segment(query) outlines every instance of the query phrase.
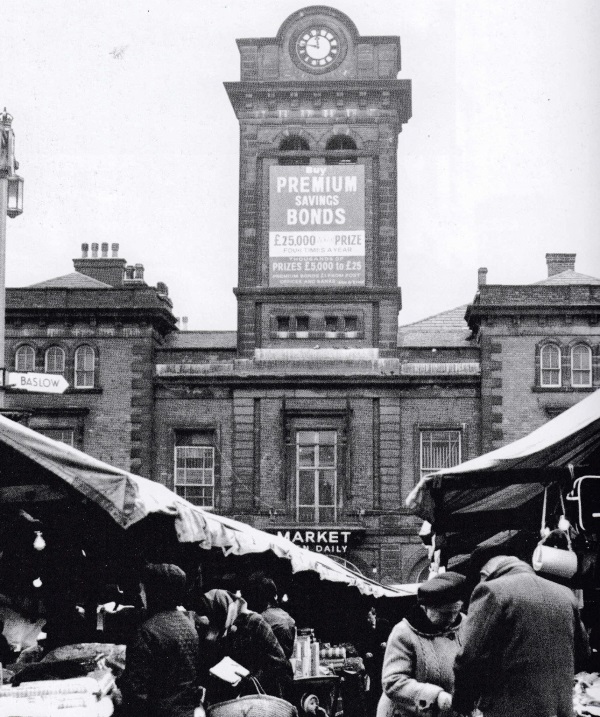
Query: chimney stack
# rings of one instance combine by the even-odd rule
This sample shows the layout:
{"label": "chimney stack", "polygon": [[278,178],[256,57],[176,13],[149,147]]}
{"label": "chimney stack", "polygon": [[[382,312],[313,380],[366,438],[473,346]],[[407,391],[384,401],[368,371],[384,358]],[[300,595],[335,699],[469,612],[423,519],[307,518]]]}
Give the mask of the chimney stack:
{"label": "chimney stack", "polygon": [[486,281],[487,281],[486,277],[488,272],[488,268],[482,267],[478,269],[478,288],[479,288],[486,285]]}
{"label": "chimney stack", "polygon": [[112,244],[112,256],[109,256],[109,242],[102,242],[101,247],[101,256],[99,256],[99,244],[95,242],[91,244],[91,257],[89,253],[89,245],[85,243],[81,245],[82,253],[81,257],[73,260],[75,271],[95,279],[112,287],[119,288],[123,286],[123,277],[126,260],[118,258],[118,244]]}
{"label": "chimney stack", "polygon": [[575,265],[576,254],[572,253],[546,253],[546,259],[548,270],[548,278],[562,272],[569,270],[574,271]]}

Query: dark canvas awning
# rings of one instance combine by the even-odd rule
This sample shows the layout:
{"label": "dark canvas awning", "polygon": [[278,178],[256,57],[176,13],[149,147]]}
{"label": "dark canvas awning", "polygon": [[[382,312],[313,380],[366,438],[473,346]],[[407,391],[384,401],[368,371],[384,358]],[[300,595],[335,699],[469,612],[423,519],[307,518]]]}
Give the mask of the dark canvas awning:
{"label": "dark canvas awning", "polygon": [[[270,551],[278,557],[290,561],[293,572],[314,571],[323,580],[356,587],[362,594],[377,597],[396,597],[411,596],[414,591],[386,587],[347,568],[327,556],[308,551],[277,535],[271,535],[244,523],[221,516],[191,504],[161,484],[116,468],[67,445],[53,440],[0,415],[0,504],[10,500],[15,503],[30,500],[58,499],[68,486],[103,510],[124,530],[128,530],[150,516],[166,516],[172,518],[179,543],[196,543],[205,549],[220,548],[225,554],[240,555]],[[61,480],[48,480],[53,476]]]}
{"label": "dark canvas awning", "polygon": [[437,534],[465,530],[489,532],[511,529],[539,527],[535,522],[541,514],[541,499],[546,485],[571,484],[570,464],[574,475],[597,472],[600,466],[600,389],[523,438],[465,463],[428,475],[420,481],[407,498],[407,505],[413,513],[430,522]]}

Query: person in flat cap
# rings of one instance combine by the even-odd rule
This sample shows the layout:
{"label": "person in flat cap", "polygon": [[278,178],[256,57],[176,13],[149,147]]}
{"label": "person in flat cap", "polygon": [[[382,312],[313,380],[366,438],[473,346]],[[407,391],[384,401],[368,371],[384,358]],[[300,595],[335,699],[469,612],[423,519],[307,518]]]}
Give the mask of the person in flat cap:
{"label": "person in flat cap", "polygon": [[383,694],[377,709],[377,717],[429,715],[433,714],[452,715],[452,694],[454,683],[453,666],[455,657],[462,642],[464,617],[462,613],[465,579],[461,574],[447,571],[436,575],[420,585],[417,594],[417,605],[403,620],[394,627],[387,642],[382,671]]}
{"label": "person in flat cap", "polygon": [[127,645],[126,667],[121,684],[124,702],[122,712],[127,717],[192,717],[199,702],[198,696],[200,651],[198,634],[192,620],[182,611],[177,609],[184,598],[186,586],[186,573],[175,564],[148,564],[143,572],[141,582],[146,603],[146,619],[138,629],[131,644]]}

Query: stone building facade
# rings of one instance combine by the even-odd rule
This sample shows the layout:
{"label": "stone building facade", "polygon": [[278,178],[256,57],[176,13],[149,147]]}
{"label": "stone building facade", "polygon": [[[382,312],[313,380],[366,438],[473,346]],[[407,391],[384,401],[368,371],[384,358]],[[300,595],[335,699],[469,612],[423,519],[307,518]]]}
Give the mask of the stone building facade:
{"label": "stone building facade", "polygon": [[547,255],[550,277],[530,286],[491,286],[481,268],[474,302],[398,328],[401,299],[396,266],[403,238],[397,236],[396,175],[398,134],[411,115],[411,82],[400,79],[400,40],[395,37],[361,37],[351,20],[338,10],[319,6],[297,11],[284,22],[275,38],[240,39],[241,81],[225,84],[240,128],[238,332],[180,331],[164,284],[146,285],[142,265],[127,265],[115,245],[86,245],[71,274],[23,289],[7,291],[7,370],[63,373],[71,386],[63,395],[30,394],[7,388],[6,412],[41,431],[121,467],[162,482],[194,502],[270,531],[279,531],[307,547],[350,561],[367,575],[389,583],[418,581],[428,562],[417,533],[419,524],[404,508],[404,499],[421,475],[473,457],[523,435],[600,385],[600,280],[574,272],[574,254]]}

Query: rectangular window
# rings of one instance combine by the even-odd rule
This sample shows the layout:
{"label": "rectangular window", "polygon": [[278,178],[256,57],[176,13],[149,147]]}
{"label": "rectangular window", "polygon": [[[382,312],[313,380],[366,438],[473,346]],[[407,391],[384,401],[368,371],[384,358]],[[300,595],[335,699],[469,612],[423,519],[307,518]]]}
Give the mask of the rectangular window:
{"label": "rectangular window", "polygon": [[309,316],[296,316],[296,332],[309,332]]}
{"label": "rectangular window", "polygon": [[210,508],[214,507],[215,485],[215,449],[213,444],[213,435],[209,432],[188,432],[177,434],[176,439],[174,462],[174,487],[177,494],[193,503],[202,507]]}
{"label": "rectangular window", "polygon": [[296,517],[299,522],[323,524],[336,522],[337,518],[338,467],[337,452],[338,436],[336,430],[297,430],[296,435]]}
{"label": "rectangular window", "polygon": [[52,439],[66,444],[70,446],[74,446],[74,430],[66,428],[63,429],[59,428],[39,428],[35,430],[39,433]]}
{"label": "rectangular window", "polygon": [[443,468],[448,468],[461,463],[461,432],[457,430],[424,430],[420,432],[420,473],[421,477]]}
{"label": "rectangular window", "polygon": [[358,318],[355,316],[344,316],[345,330],[347,332],[358,332]]}
{"label": "rectangular window", "polygon": [[290,329],[290,318],[287,316],[278,316],[276,320],[277,326],[277,331],[282,332],[288,332]]}
{"label": "rectangular window", "polygon": [[336,332],[338,325],[338,320],[336,316],[325,316],[325,330],[329,332]]}

